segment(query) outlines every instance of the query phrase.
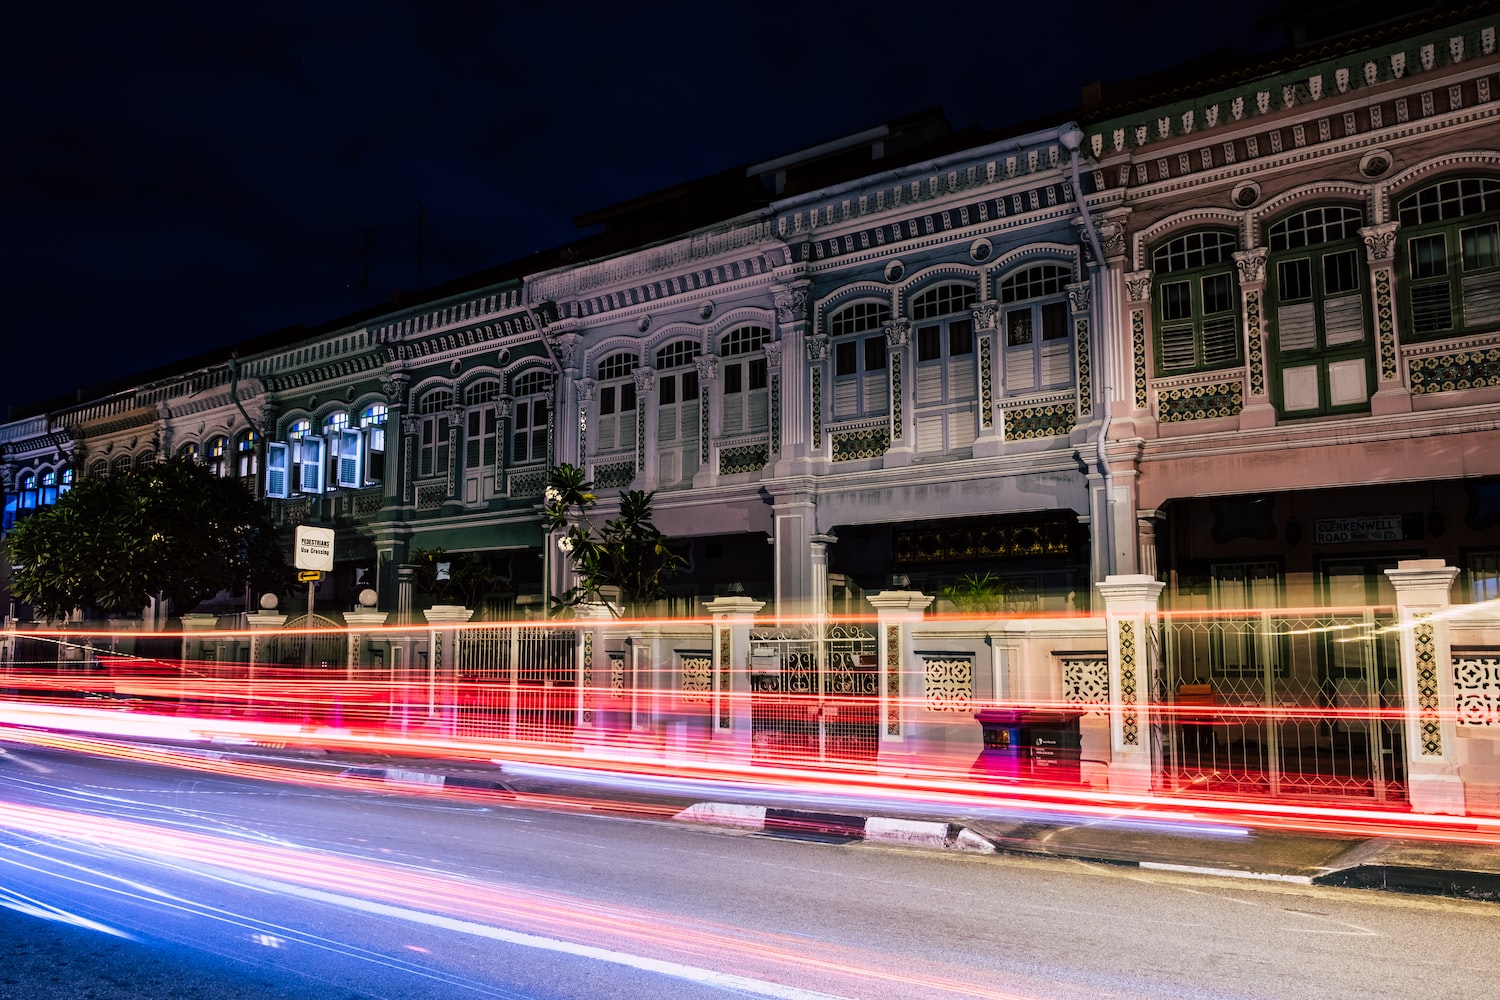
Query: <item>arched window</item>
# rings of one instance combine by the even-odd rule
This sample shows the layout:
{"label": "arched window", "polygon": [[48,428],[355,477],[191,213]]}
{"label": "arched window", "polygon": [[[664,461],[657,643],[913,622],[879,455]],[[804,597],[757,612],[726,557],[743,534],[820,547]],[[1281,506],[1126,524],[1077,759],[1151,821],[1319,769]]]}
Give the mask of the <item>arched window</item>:
{"label": "arched window", "polygon": [[597,370],[598,419],[596,423],[594,438],[596,453],[606,453],[618,450],[634,449],[636,442],[637,398],[633,374],[638,366],[638,358],[634,353],[623,352],[609,355],[599,363]]}
{"label": "arched window", "polygon": [[224,436],[215,436],[208,441],[205,451],[206,459],[206,465],[215,476],[223,477],[228,475],[227,453],[228,439]]}
{"label": "arched window", "polygon": [[1359,229],[1363,224],[1362,211],[1347,205],[1311,207],[1281,219],[1267,228],[1270,313],[1274,318],[1272,366],[1276,374],[1272,397],[1286,416],[1310,416],[1367,409],[1373,372],[1373,338],[1368,334],[1364,301],[1365,280]]}
{"label": "arched window", "polygon": [[190,442],[180,446],[177,453],[177,458],[196,463],[200,461],[201,456],[199,443],[194,442]]}
{"label": "arched window", "polygon": [[[141,469],[156,463],[156,453],[152,450],[146,450],[134,458],[134,468]],[[123,466],[128,469],[130,465]]]}
{"label": "arched window", "polygon": [[55,470],[49,470],[41,474],[40,481],[39,503],[43,506],[49,506],[56,503],[58,495],[58,477]]}
{"label": "arched window", "polygon": [[235,443],[236,457],[236,472],[238,477],[242,479],[249,479],[257,475],[259,468],[257,448],[259,441],[259,435],[253,430],[247,430],[238,436]]}
{"label": "arched window", "polygon": [[1500,179],[1485,177],[1442,179],[1398,200],[1396,207],[1401,239],[1400,263],[1406,282],[1405,332],[1413,339],[1429,339],[1493,328],[1500,320]]}
{"label": "arched window", "polygon": [[61,471],[58,492],[59,497],[71,490],[74,485],[75,475],[73,467],[66,467]]}
{"label": "arched window", "polygon": [[972,308],[976,294],[968,284],[948,283],[929,289],[911,300],[910,313],[915,325],[916,366],[914,391],[917,456],[934,456],[970,446],[977,432],[977,367]]}
{"label": "arched window", "polygon": [[426,393],[418,403],[417,410],[420,420],[418,460],[418,476],[425,479],[446,477],[448,472],[450,411],[453,406],[453,393],[445,389],[435,389]]}
{"label": "arched window", "polygon": [[722,366],[722,433],[727,434],[764,431],[768,426],[768,366],[763,351],[764,343],[770,339],[770,330],[757,326],[748,326],[731,330],[720,339],[720,354]]}
{"label": "arched window", "polygon": [[39,500],[38,479],[37,474],[28,474],[20,478],[19,504],[20,510],[33,510],[37,508]]}
{"label": "arched window", "polygon": [[544,371],[531,371],[516,380],[513,387],[512,462],[517,465],[540,463],[548,461],[548,440],[553,382],[551,374]]}
{"label": "arched window", "polygon": [[107,477],[109,473],[109,465],[107,461],[103,459],[99,459],[90,463],[88,470],[88,478],[93,479],[101,479]]}
{"label": "arched window", "polygon": [[695,341],[679,340],[666,345],[657,351],[655,357],[657,403],[658,407],[657,448],[659,457],[658,476],[661,483],[674,483],[689,479],[696,471],[700,462],[699,440],[701,419],[699,381],[696,361],[701,352],[700,345]]}
{"label": "arched window", "polygon": [[1159,375],[1228,367],[1240,363],[1242,357],[1238,299],[1233,256],[1237,244],[1233,232],[1201,231],[1180,235],[1157,247],[1152,253],[1154,329],[1156,368]]}
{"label": "arched window", "polygon": [[383,482],[386,445],[386,424],[388,417],[388,406],[384,403],[371,403],[360,412],[359,425],[364,434],[363,444],[365,451],[364,471],[366,482],[374,484]]}
{"label": "arched window", "polygon": [[323,466],[324,440],[312,431],[312,420],[295,420],[287,428],[287,443],[290,447],[291,473],[291,493],[323,493]]}
{"label": "arched window", "polygon": [[464,498],[466,503],[476,503],[495,495],[498,433],[498,418],[495,404],[501,394],[501,385],[497,379],[484,379],[469,386],[464,394],[465,413]]}
{"label": "arched window", "polygon": [[885,303],[857,302],[840,309],[829,319],[829,333],[832,339],[833,371],[833,418],[839,420],[878,416],[887,413],[889,408],[889,386],[887,341],[884,329],[890,321],[890,309]]}
{"label": "arched window", "polygon": [[1030,266],[1003,279],[999,286],[1004,336],[1004,384],[1007,394],[1021,394],[1067,387],[1073,384],[1073,348],[1066,292],[1072,273],[1069,267],[1053,263]]}
{"label": "arched window", "polygon": [[131,470],[133,466],[133,460],[131,456],[126,453],[115,458],[112,463],[111,470],[112,474],[122,476],[128,474]]}

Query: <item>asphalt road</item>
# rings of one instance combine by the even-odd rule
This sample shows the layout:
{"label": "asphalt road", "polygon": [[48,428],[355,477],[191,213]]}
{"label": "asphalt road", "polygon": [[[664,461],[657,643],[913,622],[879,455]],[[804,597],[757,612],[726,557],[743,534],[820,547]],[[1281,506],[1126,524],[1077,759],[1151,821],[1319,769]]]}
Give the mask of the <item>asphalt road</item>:
{"label": "asphalt road", "polygon": [[322,998],[601,997],[667,1000],[713,996],[928,998],[971,996],[1043,998],[1383,998],[1419,992],[1426,999],[1482,996],[1500,976],[1500,912],[1491,904],[1002,856],[972,856],[711,830],[673,823],[521,808],[510,802],[420,798],[394,790],[311,789],[10,747],[0,757],[0,998]]}

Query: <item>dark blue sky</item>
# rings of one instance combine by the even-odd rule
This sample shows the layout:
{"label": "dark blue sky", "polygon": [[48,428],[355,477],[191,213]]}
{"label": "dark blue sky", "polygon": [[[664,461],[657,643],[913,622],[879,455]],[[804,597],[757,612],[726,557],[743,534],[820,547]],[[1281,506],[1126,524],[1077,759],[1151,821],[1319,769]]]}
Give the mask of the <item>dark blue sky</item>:
{"label": "dark blue sky", "polygon": [[[766,158],[924,108],[943,106],[954,126],[1000,127],[1071,109],[1089,81],[1128,79],[1225,46],[1247,53],[1274,43],[1255,23],[1272,4],[1165,0],[1148,4],[736,4],[518,3],[448,0],[219,4],[159,0],[142,4],[22,4],[6,15],[7,54],[0,71],[7,98],[0,166],[5,251],[0,408],[49,398],[298,323],[316,325],[416,286],[418,204],[428,223],[422,283],[428,286],[573,239],[573,216],[692,178]],[[367,293],[362,287],[361,232],[374,234]]]}

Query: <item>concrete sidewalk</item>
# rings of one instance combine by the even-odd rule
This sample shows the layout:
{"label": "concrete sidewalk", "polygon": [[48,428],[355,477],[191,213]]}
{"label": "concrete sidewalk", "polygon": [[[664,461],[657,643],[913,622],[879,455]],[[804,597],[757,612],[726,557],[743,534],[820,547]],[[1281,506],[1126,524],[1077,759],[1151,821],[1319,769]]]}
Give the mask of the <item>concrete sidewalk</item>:
{"label": "concrete sidewalk", "polygon": [[385,758],[257,748],[219,748],[203,752],[335,771],[351,777],[409,786],[501,792],[523,803],[528,796],[588,800],[594,808],[607,811],[612,801],[632,804],[631,815],[641,815],[639,804],[649,805],[648,816],[751,830],[767,835],[821,839],[833,842],[869,841],[908,847],[973,853],[1027,855],[1220,876],[1437,895],[1500,902],[1500,849],[1479,845],[1382,838],[1367,838],[1165,822],[1137,816],[1086,818],[1018,813],[1014,818],[944,816],[910,810],[812,808],[789,802],[767,802],[765,794],[706,798],[687,783],[664,779],[628,789],[569,776],[567,769],[496,765],[463,765],[445,761]]}

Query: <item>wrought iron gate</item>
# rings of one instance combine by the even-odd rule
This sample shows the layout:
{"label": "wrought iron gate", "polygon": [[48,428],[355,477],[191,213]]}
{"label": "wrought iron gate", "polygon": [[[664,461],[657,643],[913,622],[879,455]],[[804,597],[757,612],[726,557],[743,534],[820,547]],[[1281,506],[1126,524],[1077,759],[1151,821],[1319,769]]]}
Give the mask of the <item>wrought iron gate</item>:
{"label": "wrought iron gate", "polygon": [[843,762],[874,761],[879,748],[879,680],[876,633],[857,624],[833,621],[825,625],[751,629],[752,746],[754,759],[774,762],[838,761]]}
{"label": "wrought iron gate", "polygon": [[1162,758],[1160,781],[1165,789],[1240,796],[1354,798],[1381,803],[1405,801],[1406,783],[1399,652],[1392,615],[1371,609],[1358,613],[1248,612],[1232,617],[1171,615],[1161,626],[1162,653],[1156,695]]}
{"label": "wrought iron gate", "polygon": [[461,735],[551,741],[571,735],[575,723],[577,682],[577,635],[572,629],[548,627],[462,628],[457,635],[457,660],[459,700],[458,731]]}

